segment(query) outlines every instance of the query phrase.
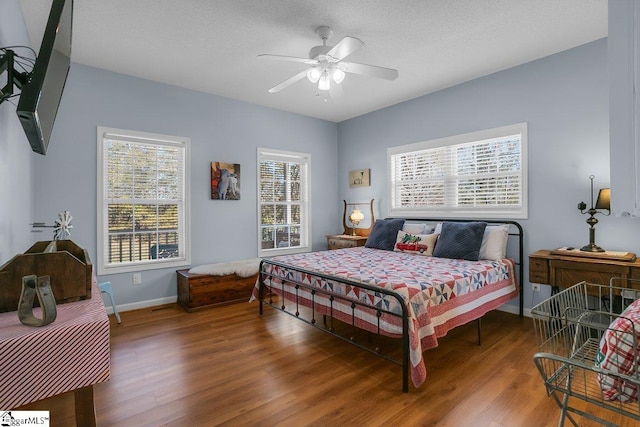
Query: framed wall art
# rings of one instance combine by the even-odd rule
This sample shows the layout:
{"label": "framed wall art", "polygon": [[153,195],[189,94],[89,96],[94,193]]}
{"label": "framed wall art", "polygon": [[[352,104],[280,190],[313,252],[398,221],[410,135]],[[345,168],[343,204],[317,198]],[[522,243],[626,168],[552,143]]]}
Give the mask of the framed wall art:
{"label": "framed wall art", "polygon": [[216,161],[211,163],[211,200],[240,200],[241,193],[240,178],[240,164],[230,163]]}
{"label": "framed wall art", "polygon": [[349,181],[350,187],[363,187],[370,186],[370,169],[362,169],[350,171],[349,176]]}

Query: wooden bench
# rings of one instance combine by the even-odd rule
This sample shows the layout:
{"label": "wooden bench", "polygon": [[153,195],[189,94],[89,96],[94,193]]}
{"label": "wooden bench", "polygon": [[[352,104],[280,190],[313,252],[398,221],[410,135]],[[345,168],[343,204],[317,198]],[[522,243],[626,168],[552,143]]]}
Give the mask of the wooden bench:
{"label": "wooden bench", "polygon": [[236,274],[223,275],[219,276],[206,274],[193,274],[186,270],[177,270],[178,304],[182,306],[185,310],[189,312],[221,304],[226,304],[239,301],[248,301],[257,280],[258,274],[247,277],[241,277]]}

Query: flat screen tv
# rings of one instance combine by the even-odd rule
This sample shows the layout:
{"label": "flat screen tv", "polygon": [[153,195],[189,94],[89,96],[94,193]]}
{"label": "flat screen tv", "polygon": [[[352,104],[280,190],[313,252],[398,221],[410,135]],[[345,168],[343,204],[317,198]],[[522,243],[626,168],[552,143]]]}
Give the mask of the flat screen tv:
{"label": "flat screen tv", "polygon": [[49,16],[38,55],[35,62],[29,81],[23,86],[17,108],[17,114],[33,151],[44,155],[46,153],[70,66],[72,25],[73,5],[73,0],[53,0]]}

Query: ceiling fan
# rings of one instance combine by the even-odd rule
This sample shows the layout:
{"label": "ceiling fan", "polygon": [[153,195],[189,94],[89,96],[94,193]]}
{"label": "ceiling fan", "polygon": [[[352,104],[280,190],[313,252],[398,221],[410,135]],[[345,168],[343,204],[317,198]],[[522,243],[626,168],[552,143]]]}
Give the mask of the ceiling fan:
{"label": "ceiling fan", "polygon": [[326,42],[333,32],[328,26],[321,26],[316,29],[316,33],[321,37],[323,44],[314,47],[309,51],[308,58],[302,58],[289,56],[266,54],[257,55],[261,57],[303,63],[311,66],[268,90],[271,94],[278,92],[306,77],[313,83],[318,83],[319,91],[326,91],[340,87],[340,83],[345,79],[345,73],[357,74],[390,80],[395,80],[398,76],[398,70],[383,67],[343,61],[348,56],[365,44],[359,39],[347,35],[334,46],[327,46]]}

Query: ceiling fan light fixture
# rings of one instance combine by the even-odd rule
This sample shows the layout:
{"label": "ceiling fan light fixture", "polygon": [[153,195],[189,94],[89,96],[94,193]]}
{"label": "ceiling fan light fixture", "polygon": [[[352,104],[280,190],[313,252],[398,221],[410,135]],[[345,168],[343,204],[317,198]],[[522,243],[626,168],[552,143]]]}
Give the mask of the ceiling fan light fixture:
{"label": "ceiling fan light fixture", "polygon": [[344,79],[345,75],[344,71],[343,71],[338,68],[333,68],[331,71],[331,76],[333,80],[336,84],[340,84]]}
{"label": "ceiling fan light fixture", "polygon": [[[306,77],[313,84],[317,84],[320,91],[333,91],[333,95],[342,91],[341,84],[345,78],[345,73],[356,74],[390,80],[395,80],[398,76],[398,71],[394,69],[352,62],[343,62],[347,57],[364,45],[363,41],[353,36],[344,36],[335,46],[327,45],[327,39],[331,36],[332,32],[328,26],[319,26],[316,31],[322,40],[322,45],[312,47],[307,58],[280,55],[260,54],[259,57],[269,58],[307,64],[309,67],[292,76],[268,90],[269,93],[276,93],[290,86]],[[331,89],[331,80],[336,85]]]}
{"label": "ceiling fan light fixture", "polygon": [[319,80],[318,89],[321,90],[326,91],[330,89],[330,78],[329,73],[325,70],[322,74]]}
{"label": "ceiling fan light fixture", "polygon": [[321,72],[318,68],[314,67],[309,69],[307,73],[307,77],[310,82],[315,83],[320,79],[322,73]]}

